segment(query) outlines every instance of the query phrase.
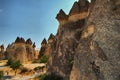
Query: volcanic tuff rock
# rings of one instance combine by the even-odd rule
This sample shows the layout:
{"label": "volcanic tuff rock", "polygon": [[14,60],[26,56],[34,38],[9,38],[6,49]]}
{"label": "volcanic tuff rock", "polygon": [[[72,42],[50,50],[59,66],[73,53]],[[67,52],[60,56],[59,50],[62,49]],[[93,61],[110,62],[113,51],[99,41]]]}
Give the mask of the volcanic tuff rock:
{"label": "volcanic tuff rock", "polygon": [[39,54],[39,58],[43,56],[46,52],[47,43],[47,39],[46,41],[45,37],[41,43],[41,48]]}
{"label": "volcanic tuff rock", "polygon": [[51,46],[53,45],[50,45],[54,42],[55,36],[52,34],[51,33],[48,39],[48,44],[45,38],[43,40],[41,44],[41,48],[39,54],[39,58],[43,56],[44,54],[49,55],[51,52]]}
{"label": "volcanic tuff rock", "polygon": [[58,31],[53,43],[52,43],[50,56],[49,61],[47,66],[48,70],[48,74],[54,73],[61,76],[66,80],[120,80],[120,70],[119,65],[120,67],[120,0],[102,0],[104,1],[98,0],[92,0],[92,3],[88,3],[88,1],[84,0],[78,0],[80,1],[74,3],[73,7],[70,12],[68,19],[64,24],[60,22]]}
{"label": "volcanic tuff rock", "polygon": [[4,45],[0,45],[0,53],[4,53]]}
{"label": "volcanic tuff rock", "polygon": [[4,45],[2,45],[4,44],[0,45],[0,59],[4,59]]}
{"label": "volcanic tuff rock", "polygon": [[20,62],[24,63],[28,61],[32,61],[34,59],[35,51],[35,42],[32,46],[32,42],[30,38],[26,40],[26,41],[22,38],[17,37],[17,38],[14,43],[13,43],[7,46],[9,47],[6,48],[6,52],[5,55],[6,53],[6,58],[12,58],[14,61],[19,60],[20,60]]}

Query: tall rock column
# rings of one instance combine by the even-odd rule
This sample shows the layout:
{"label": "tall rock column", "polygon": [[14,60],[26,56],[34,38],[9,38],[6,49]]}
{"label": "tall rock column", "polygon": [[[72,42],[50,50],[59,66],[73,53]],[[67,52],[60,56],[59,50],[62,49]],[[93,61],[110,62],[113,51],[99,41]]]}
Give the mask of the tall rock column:
{"label": "tall rock column", "polygon": [[[70,78],[70,74],[72,67],[72,62],[74,58],[74,55],[77,53],[75,52],[79,42],[79,40],[81,36],[82,31],[85,23],[85,18],[86,18],[88,13],[88,8],[86,8],[87,10],[82,10],[80,4],[79,6],[79,2],[75,2],[71,10],[70,11],[69,15],[63,14],[64,12],[60,10],[58,14],[57,15],[56,19],[59,21],[59,26],[57,34],[55,37],[54,41],[52,45],[52,49],[47,67],[48,69],[48,74],[54,73],[63,77],[64,80],[69,80]],[[88,2],[88,5],[84,6],[84,8],[90,4]],[[66,16],[68,17],[63,17]]]}
{"label": "tall rock column", "polygon": [[41,48],[39,54],[39,58],[40,58],[45,54],[47,45],[47,40],[44,38],[41,44]]}

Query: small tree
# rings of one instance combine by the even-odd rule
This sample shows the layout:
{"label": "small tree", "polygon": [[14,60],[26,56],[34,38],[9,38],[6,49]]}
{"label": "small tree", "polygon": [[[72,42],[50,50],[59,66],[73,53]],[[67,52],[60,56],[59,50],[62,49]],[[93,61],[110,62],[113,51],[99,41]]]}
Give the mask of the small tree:
{"label": "small tree", "polygon": [[14,71],[15,69],[15,74],[16,76],[17,69],[22,65],[19,60],[17,61],[12,63],[10,66]]}
{"label": "small tree", "polygon": [[0,80],[2,80],[3,75],[4,75],[2,70],[1,72],[0,70]]}

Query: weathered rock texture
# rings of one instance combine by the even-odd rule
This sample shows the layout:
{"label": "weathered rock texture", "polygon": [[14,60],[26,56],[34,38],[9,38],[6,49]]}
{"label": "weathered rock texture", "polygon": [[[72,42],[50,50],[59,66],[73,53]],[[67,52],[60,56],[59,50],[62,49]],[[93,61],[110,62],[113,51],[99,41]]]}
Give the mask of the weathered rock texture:
{"label": "weathered rock texture", "polygon": [[0,59],[4,59],[4,45],[0,45]]}
{"label": "weathered rock texture", "polygon": [[[72,69],[71,64],[71,60],[75,59],[74,58],[75,52],[75,50],[78,44],[79,40],[81,36],[82,31],[85,23],[85,18],[87,17],[88,13],[88,8],[87,9],[85,5],[85,10],[82,10],[80,5],[78,5],[82,2],[78,1],[80,2],[75,2],[72,9],[71,10],[69,14],[68,20],[64,23],[61,23],[58,18],[58,20],[60,24],[59,23],[59,28],[56,36],[55,37],[54,42],[52,44],[52,52],[51,52],[48,64],[48,74],[51,73],[55,73],[61,76],[66,80],[69,80],[71,69]],[[90,6],[89,5],[88,1],[85,1],[85,4],[87,4],[87,6]],[[77,10],[74,10],[75,9]]]}
{"label": "weathered rock texture", "polygon": [[[80,0],[77,2],[75,2],[68,16],[68,20],[63,23],[57,18],[60,24],[59,23],[59,28],[51,47],[51,52],[48,64],[48,74],[54,73],[59,75],[63,77],[64,79],[65,80],[120,80],[120,31],[120,0],[102,0],[104,1],[98,0],[94,0],[90,1],[93,3],[88,3],[88,1],[84,0]],[[71,60],[73,60],[73,67],[71,67],[70,62],[71,64]]]}
{"label": "weathered rock texture", "polygon": [[39,54],[39,58],[41,58],[45,53],[45,55],[49,55],[51,52],[52,42],[53,44],[55,36],[52,34],[51,33],[48,39],[48,43],[47,42],[46,38],[45,40],[44,38],[41,44],[41,48]]}
{"label": "weathered rock texture", "polygon": [[7,58],[12,58],[14,61],[19,60],[20,60],[20,62],[24,63],[30,61],[32,61],[35,57],[34,58],[35,54],[35,42],[32,46],[32,42],[30,38],[26,40],[26,41],[22,38],[17,37],[17,38],[14,43],[13,43],[9,45],[8,46],[6,49],[6,53],[5,53]]}

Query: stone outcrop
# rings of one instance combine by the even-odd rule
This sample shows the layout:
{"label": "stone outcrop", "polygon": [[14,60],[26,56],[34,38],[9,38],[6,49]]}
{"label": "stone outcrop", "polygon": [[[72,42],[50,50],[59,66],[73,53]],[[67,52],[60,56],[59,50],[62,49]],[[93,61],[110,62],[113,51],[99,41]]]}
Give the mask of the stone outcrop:
{"label": "stone outcrop", "polygon": [[46,39],[43,40],[41,44],[41,48],[39,54],[39,58],[43,56],[45,54],[46,55],[50,55],[51,51],[52,43],[54,42],[55,36],[51,33],[48,39],[48,40],[48,44]]}
{"label": "stone outcrop", "polygon": [[25,42],[24,38],[20,37],[22,38],[18,37],[17,37],[15,41],[15,43],[25,43]]}
{"label": "stone outcrop", "polygon": [[16,41],[11,44],[10,43],[6,49],[6,53],[5,51],[6,58],[12,58],[14,61],[19,60],[21,61],[19,62],[25,63],[29,61],[30,61],[34,60],[35,50],[35,42],[32,46],[32,42],[30,38],[25,41],[23,38],[16,37],[18,38],[15,40]]}
{"label": "stone outcrop", "polygon": [[[120,43],[120,29],[119,29],[120,24],[118,19],[120,18],[120,12],[116,12],[119,11],[120,11],[120,7],[114,10],[113,7],[118,5],[112,3],[115,3],[120,0],[106,0],[102,1],[100,0],[96,0],[89,16],[89,17],[86,22],[86,25],[83,31],[82,36],[79,42],[79,44],[77,48],[75,57],[74,58],[74,63],[73,68],[71,74],[71,78],[70,80],[108,80],[119,80],[120,78],[120,67],[119,69],[120,63],[120,47],[119,49]],[[94,10],[98,9],[97,10],[97,11]],[[119,4],[120,6],[120,3]],[[78,75],[75,75],[76,74]]]}
{"label": "stone outcrop", "polygon": [[65,24],[63,23],[67,22],[68,18],[68,14],[67,16],[66,13],[61,9],[57,15],[56,18],[59,22],[61,24]]}
{"label": "stone outcrop", "polygon": [[41,48],[39,54],[39,58],[40,58],[45,54],[46,54],[47,41],[45,38],[44,38],[42,42],[41,43]]}
{"label": "stone outcrop", "polygon": [[0,53],[4,53],[4,45],[0,45]]}
{"label": "stone outcrop", "polygon": [[4,44],[0,45],[0,59],[4,59],[5,55],[4,57],[4,45],[2,45]]}
{"label": "stone outcrop", "polygon": [[120,1],[118,0],[103,0],[105,1],[98,0],[94,0],[90,1],[93,2],[89,4],[87,0],[78,0],[80,1],[74,3],[73,7],[70,11],[68,19],[64,24],[59,23],[59,26],[58,31],[54,39],[54,42],[52,43],[50,55],[47,67],[48,74],[54,73],[63,77],[64,80],[120,80],[120,67],[119,69],[120,63],[120,14]]}

